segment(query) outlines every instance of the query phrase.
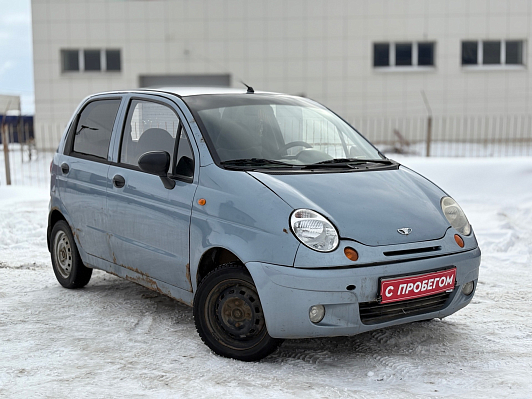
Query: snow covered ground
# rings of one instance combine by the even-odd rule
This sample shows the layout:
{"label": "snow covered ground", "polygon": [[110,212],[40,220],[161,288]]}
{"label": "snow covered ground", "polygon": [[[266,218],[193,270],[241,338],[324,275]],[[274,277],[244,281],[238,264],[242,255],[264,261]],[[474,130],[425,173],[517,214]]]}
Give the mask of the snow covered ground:
{"label": "snow covered ground", "polygon": [[436,182],[459,202],[471,221],[483,252],[480,280],[476,296],[468,307],[445,319],[410,324],[350,337],[286,341],[277,352],[258,363],[245,363],[214,356],[196,335],[190,309],[154,292],[97,270],[88,286],[79,290],[64,290],[56,281],[51,268],[45,237],[48,195],[44,188],[0,187],[0,397],[98,398],[121,397],[135,398],[200,397],[310,398],[379,397],[496,397],[531,398],[532,391],[532,158],[466,159],[446,159],[400,158],[402,162]]}

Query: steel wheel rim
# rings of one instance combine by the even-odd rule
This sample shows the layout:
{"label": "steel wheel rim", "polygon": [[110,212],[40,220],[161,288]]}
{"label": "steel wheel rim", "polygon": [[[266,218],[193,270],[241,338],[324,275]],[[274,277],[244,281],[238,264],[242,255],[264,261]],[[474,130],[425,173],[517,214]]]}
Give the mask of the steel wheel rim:
{"label": "steel wheel rim", "polygon": [[69,278],[72,270],[72,247],[67,235],[63,231],[59,231],[56,235],[54,241],[54,256],[55,260],[56,268],[60,275],[64,278]]}
{"label": "steel wheel rim", "polygon": [[242,349],[255,346],[262,338],[265,333],[265,322],[261,304],[256,290],[250,285],[242,281],[221,284],[210,294],[207,303],[208,310],[211,327],[219,338],[220,342],[227,346],[237,349]]}

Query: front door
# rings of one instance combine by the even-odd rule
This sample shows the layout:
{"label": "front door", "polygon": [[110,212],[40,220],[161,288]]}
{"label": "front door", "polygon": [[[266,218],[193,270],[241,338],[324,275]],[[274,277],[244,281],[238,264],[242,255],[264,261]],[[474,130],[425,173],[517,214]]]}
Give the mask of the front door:
{"label": "front door", "polygon": [[[108,178],[111,183],[108,192],[108,200],[109,230],[111,234],[111,248],[114,263],[152,278],[188,290],[192,289],[187,278],[187,268],[189,261],[189,232],[192,202],[196,187],[191,181],[176,180],[176,186],[171,190],[165,188],[160,178],[141,171],[138,167],[138,160],[141,155],[150,151],[167,151],[175,163],[174,150],[176,146],[176,138],[181,131],[180,121],[173,109],[167,104],[140,99],[132,99],[129,105],[121,142],[118,163],[109,167]],[[169,175],[176,171],[172,163],[169,171]]]}

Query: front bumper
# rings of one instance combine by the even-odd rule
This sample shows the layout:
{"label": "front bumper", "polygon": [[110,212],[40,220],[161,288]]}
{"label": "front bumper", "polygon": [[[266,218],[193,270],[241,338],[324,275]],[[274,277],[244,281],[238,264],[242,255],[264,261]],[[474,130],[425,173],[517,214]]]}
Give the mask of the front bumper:
{"label": "front bumper", "polygon": [[[466,297],[462,292],[462,285],[470,281],[477,282],[481,255],[478,247],[472,250],[456,254],[390,264],[353,268],[305,269],[253,262],[246,263],[247,267],[252,276],[260,296],[269,334],[276,338],[302,338],[351,335],[384,327],[420,320],[446,317],[467,305],[472,299],[474,292]],[[376,301],[379,287],[379,278],[422,273],[444,269],[453,266],[457,269],[455,289],[439,310],[424,312],[381,323],[364,324],[361,320],[359,312],[359,303]],[[309,321],[309,307],[318,304],[324,305],[326,310],[325,318],[318,325]],[[347,286],[356,286],[350,291]]]}

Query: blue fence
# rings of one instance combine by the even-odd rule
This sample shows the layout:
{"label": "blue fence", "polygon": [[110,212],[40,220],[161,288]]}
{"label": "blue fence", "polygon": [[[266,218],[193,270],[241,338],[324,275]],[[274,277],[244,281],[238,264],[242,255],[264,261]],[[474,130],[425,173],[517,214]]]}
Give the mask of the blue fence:
{"label": "blue fence", "polygon": [[[33,116],[14,116],[8,115],[6,116],[0,115],[0,122],[3,122],[3,126],[1,126],[6,128],[9,135],[9,143],[28,143],[34,141],[35,138],[34,133],[33,120]],[[2,136],[0,133],[0,144],[2,144]]]}

